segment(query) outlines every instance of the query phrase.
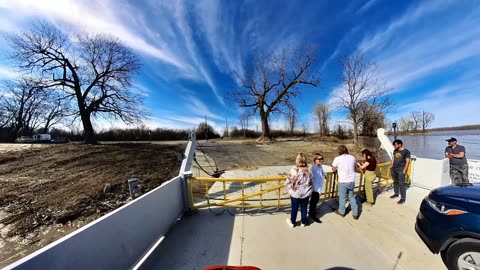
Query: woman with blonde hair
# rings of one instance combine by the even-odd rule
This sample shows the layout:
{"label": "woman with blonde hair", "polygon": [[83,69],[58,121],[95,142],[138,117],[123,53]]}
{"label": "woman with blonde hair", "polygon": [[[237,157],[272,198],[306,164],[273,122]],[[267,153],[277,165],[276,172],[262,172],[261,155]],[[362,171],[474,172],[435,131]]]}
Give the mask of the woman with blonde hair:
{"label": "woman with blonde hair", "polygon": [[310,169],[307,164],[306,156],[302,153],[298,153],[296,157],[296,166],[291,169],[287,177],[285,184],[288,190],[291,200],[291,217],[287,219],[287,223],[291,228],[295,227],[298,209],[300,206],[301,217],[301,221],[302,227],[307,226],[307,212],[308,202],[309,198],[312,193],[312,173]]}

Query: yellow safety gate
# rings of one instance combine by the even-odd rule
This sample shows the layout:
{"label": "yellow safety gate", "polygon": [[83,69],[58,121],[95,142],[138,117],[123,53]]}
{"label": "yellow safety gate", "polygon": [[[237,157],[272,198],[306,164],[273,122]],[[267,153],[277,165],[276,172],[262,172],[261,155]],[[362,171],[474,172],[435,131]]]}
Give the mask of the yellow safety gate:
{"label": "yellow safety gate", "polygon": [[[189,200],[191,209],[195,209],[218,206],[237,208],[254,208],[281,207],[290,205],[290,198],[284,184],[286,176],[278,176],[276,177],[240,178],[222,178],[200,177],[191,177],[188,181]],[[338,182],[336,174],[328,173],[319,199],[327,200],[338,197]],[[377,177],[374,181],[374,187],[384,187],[392,184],[390,173],[389,162],[377,164]],[[356,186],[356,193],[364,192],[364,175],[359,170],[360,178]],[[410,167],[407,175],[410,180]]]}

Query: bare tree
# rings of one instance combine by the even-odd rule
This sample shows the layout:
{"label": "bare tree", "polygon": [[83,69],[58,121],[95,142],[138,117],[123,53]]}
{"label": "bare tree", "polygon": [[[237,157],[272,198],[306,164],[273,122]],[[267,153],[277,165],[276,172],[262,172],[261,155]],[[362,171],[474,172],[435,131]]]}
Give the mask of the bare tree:
{"label": "bare tree", "polygon": [[248,121],[251,115],[246,112],[244,112],[240,114],[240,122],[241,128],[243,132],[243,136],[246,137],[246,131],[248,128]]}
{"label": "bare tree", "polygon": [[306,122],[305,120],[302,124],[302,128],[303,136],[306,136],[308,132],[309,128],[307,120]]}
{"label": "bare tree", "polygon": [[336,98],[340,101],[340,107],[347,109],[349,118],[351,119],[353,126],[353,131],[354,141],[358,143],[358,132],[360,112],[362,104],[366,103],[372,105],[368,108],[374,110],[378,109],[382,112],[391,107],[391,102],[387,95],[391,91],[386,86],[377,73],[377,68],[375,64],[368,61],[365,58],[363,54],[354,54],[343,57],[341,61],[343,75],[342,73],[341,81],[343,86],[342,91],[338,91],[336,94]]}
{"label": "bare tree", "polygon": [[399,125],[399,129],[405,132],[408,132],[412,130],[414,125],[414,122],[410,119],[406,117],[403,117],[398,121]]}
{"label": "bare tree", "polygon": [[206,122],[201,122],[198,126],[196,130],[196,134],[197,138],[205,137],[206,138],[217,138],[221,136],[214,130],[214,129],[211,125]]}
{"label": "bare tree", "polygon": [[360,129],[363,136],[370,136],[372,137],[376,135],[376,131],[377,129],[385,126],[385,122],[386,120],[384,112],[378,108],[374,107],[372,109],[373,104],[367,103],[361,103],[359,106],[359,112],[358,116]]}
{"label": "bare tree", "polygon": [[[0,129],[3,128],[8,125],[10,120],[11,120],[8,116],[7,112],[0,108]],[[1,104],[1,99],[0,102]]]}
{"label": "bare tree", "polygon": [[388,131],[389,130],[392,128],[392,125],[394,121],[390,119],[386,119],[384,123],[384,124],[383,128]]}
{"label": "bare tree", "polygon": [[319,134],[322,136],[327,136],[329,133],[329,123],[331,115],[332,109],[331,111],[331,107],[319,101],[319,102],[316,103],[314,107],[314,111],[315,117],[318,122],[319,128]]}
{"label": "bare tree", "polygon": [[413,129],[416,130],[417,130],[421,123],[422,119],[422,113],[418,111],[412,111],[411,113],[410,111],[410,116],[413,122],[414,122]]}
{"label": "bare tree", "polygon": [[298,114],[296,109],[294,108],[289,112],[287,113],[286,118],[288,126],[288,131],[291,137],[292,136],[294,135],[294,130],[297,124],[298,118]]}
{"label": "bare tree", "polygon": [[51,25],[44,23],[39,23],[34,25],[31,31],[11,36],[9,40],[13,51],[12,58],[18,62],[19,67],[41,78],[42,87],[46,89],[61,89],[67,97],[73,98],[77,105],[77,116],[81,119],[86,143],[96,143],[97,141],[92,124],[92,117],[98,116],[119,118],[127,123],[137,123],[142,115],[140,94],[129,89],[132,84],[133,77],[140,67],[139,61],[135,55],[116,38],[104,35],[78,35],[74,42],[63,32]]}
{"label": "bare tree", "polygon": [[7,92],[6,91],[2,91],[0,97],[0,128],[2,128],[12,126],[14,118],[15,118],[15,114],[12,110],[10,106],[9,100],[7,96]]}
{"label": "bare tree", "polygon": [[21,135],[32,135],[32,133],[39,125],[41,121],[41,108],[44,103],[48,102],[44,93],[44,89],[37,86],[35,82],[30,79],[25,78],[21,78],[17,81],[9,81],[5,82],[4,89],[5,95],[1,100],[1,104],[0,106],[9,120],[12,129],[11,140]]}
{"label": "bare tree", "polygon": [[319,80],[311,75],[311,68],[315,61],[313,54],[313,50],[309,49],[305,50],[288,50],[284,49],[280,52],[267,57],[257,57],[252,60],[252,70],[244,66],[244,72],[236,71],[234,73],[241,83],[241,88],[232,90],[231,95],[234,102],[239,106],[249,109],[250,115],[259,114],[262,126],[262,133],[259,140],[271,139],[269,123],[269,118],[271,114],[280,113],[286,114],[294,108],[292,99],[299,96],[302,84],[317,87]]}
{"label": "bare tree", "polygon": [[430,124],[434,121],[435,117],[433,113],[429,112],[422,111],[421,116],[422,132],[425,133],[426,128],[430,126]]}
{"label": "bare tree", "polygon": [[47,133],[51,127],[64,121],[75,114],[71,107],[70,101],[65,99],[58,93],[54,91],[45,91],[46,99],[47,102],[44,102],[41,107],[41,122],[43,127],[42,130],[43,133]]}

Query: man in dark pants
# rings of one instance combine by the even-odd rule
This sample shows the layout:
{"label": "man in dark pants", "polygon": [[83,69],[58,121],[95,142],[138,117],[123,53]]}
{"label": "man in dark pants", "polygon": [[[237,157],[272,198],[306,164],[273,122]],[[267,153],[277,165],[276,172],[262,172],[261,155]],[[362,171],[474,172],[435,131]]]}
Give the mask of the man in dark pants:
{"label": "man in dark pants", "polygon": [[466,156],[466,151],[464,146],[457,144],[457,139],[452,137],[446,140],[449,145],[445,150],[445,158],[449,158],[450,170],[451,184],[469,183],[468,174],[468,164]]}
{"label": "man in dark pants", "polygon": [[396,204],[401,204],[405,203],[406,197],[406,191],[405,180],[406,176],[411,160],[411,155],[409,150],[405,149],[402,141],[397,139],[398,140],[394,140],[393,145],[395,149],[393,153],[393,158],[391,162],[391,175],[394,182],[394,194],[390,198],[392,199],[397,198],[400,194],[400,199]]}

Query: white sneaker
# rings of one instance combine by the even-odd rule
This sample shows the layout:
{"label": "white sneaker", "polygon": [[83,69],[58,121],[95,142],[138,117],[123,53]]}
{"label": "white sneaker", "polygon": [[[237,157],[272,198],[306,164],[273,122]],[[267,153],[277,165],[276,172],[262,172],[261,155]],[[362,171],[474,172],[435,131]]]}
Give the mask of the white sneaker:
{"label": "white sneaker", "polygon": [[287,218],[286,221],[287,225],[292,228],[294,228],[295,225],[291,222],[290,218]]}
{"label": "white sneaker", "polygon": [[306,224],[301,224],[301,227],[306,227]]}

